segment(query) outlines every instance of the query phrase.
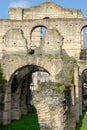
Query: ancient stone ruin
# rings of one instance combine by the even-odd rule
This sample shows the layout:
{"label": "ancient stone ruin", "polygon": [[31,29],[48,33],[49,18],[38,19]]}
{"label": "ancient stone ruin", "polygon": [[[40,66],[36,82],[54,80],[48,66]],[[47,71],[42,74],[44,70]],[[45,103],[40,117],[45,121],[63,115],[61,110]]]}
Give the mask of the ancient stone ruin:
{"label": "ancient stone ruin", "polygon": [[27,113],[31,112],[31,105],[33,104],[37,111],[39,124],[40,126],[40,130],[76,130],[76,123],[80,121],[80,116],[82,116],[82,110],[87,103],[86,94],[87,96],[87,58],[86,49],[84,46],[84,33],[83,29],[87,26],[87,19],[83,18],[82,12],[80,10],[72,9],[68,9],[60,6],[52,2],[46,2],[36,6],[28,8],[9,8],[9,19],[0,19],[0,79],[0,124],[7,125],[13,120],[19,120],[22,116],[27,114]]}

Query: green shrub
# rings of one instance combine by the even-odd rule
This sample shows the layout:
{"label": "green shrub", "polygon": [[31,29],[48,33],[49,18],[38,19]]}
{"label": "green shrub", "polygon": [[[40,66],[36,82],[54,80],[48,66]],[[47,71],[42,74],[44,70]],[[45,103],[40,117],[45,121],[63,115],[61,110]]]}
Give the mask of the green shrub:
{"label": "green shrub", "polygon": [[77,123],[76,130],[87,130],[87,107],[86,107],[83,112],[83,114],[81,118],[80,119],[79,123]]}
{"label": "green shrub", "polygon": [[3,75],[3,71],[1,67],[1,64],[0,67],[0,93],[3,92],[5,92],[5,86],[6,80],[4,76]]}

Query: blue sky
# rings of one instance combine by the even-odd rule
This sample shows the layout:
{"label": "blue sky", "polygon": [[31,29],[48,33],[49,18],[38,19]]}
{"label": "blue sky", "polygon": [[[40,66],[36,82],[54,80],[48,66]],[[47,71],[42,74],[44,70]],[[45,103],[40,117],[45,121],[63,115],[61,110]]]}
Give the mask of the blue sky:
{"label": "blue sky", "polygon": [[2,0],[4,1],[0,2],[0,18],[8,18],[8,11],[9,7],[25,7],[23,8],[28,7],[35,5],[37,5],[43,2],[50,1],[57,3],[57,4],[62,6],[66,8],[71,8],[78,9],[82,10],[84,17],[87,18],[87,0]]}

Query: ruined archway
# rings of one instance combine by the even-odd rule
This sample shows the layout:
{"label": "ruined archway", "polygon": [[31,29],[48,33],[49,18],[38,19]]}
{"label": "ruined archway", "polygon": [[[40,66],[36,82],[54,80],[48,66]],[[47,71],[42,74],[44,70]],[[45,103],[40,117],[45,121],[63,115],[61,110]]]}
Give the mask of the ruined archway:
{"label": "ruined archway", "polygon": [[[67,123],[65,120],[66,115],[67,117],[66,107],[64,107],[65,101],[66,103],[64,94],[61,94],[61,90],[60,88],[57,94],[57,92],[55,88],[57,86],[64,87],[62,90],[65,90],[65,88],[66,87],[61,84],[52,83],[53,78],[49,76],[52,76],[45,67],[41,67],[37,65],[31,64],[33,65],[28,65],[22,66],[16,69],[10,76],[7,87],[8,88],[6,94],[7,94],[7,98],[5,97],[8,101],[5,102],[5,109],[6,111],[6,108],[10,108],[5,112],[4,110],[4,114],[3,115],[5,120],[6,117],[6,123],[4,120],[4,124],[9,122],[10,124],[10,121],[15,119],[16,120],[20,119],[22,115],[24,115],[31,111],[32,98],[31,91],[33,86],[32,86],[34,82],[32,84],[32,74],[36,73],[36,71],[39,78],[39,81],[46,83],[41,85],[43,85],[42,89],[38,89],[36,88],[34,92],[34,96],[33,100],[36,108],[39,119],[40,128],[45,128],[54,129],[55,126],[57,129],[61,127],[61,124],[64,119],[64,125],[62,126],[62,130],[65,127],[67,127]],[[44,80],[41,80],[41,73],[42,73],[45,72],[46,74]],[[14,85],[14,80],[16,80],[16,88]],[[14,91],[10,88],[15,87]],[[55,120],[55,123],[50,123],[54,121],[52,120]],[[57,120],[60,120],[58,124],[57,121]],[[47,74],[48,76],[48,82],[47,79]],[[58,116],[55,118],[56,114]],[[61,119],[60,116],[59,116],[61,113]],[[61,107],[59,106],[62,106],[62,109]],[[60,109],[60,107],[61,108],[61,112]],[[45,89],[43,89],[44,88],[45,86]],[[43,79],[43,76],[42,77]],[[50,84],[51,83],[53,84]],[[52,113],[54,114],[51,114]]]}
{"label": "ruined archway", "polygon": [[[44,76],[44,78],[43,82],[45,82],[45,77],[47,76],[47,73],[49,78],[50,77],[49,74],[50,75],[48,71],[45,69],[39,66],[35,65],[26,65],[28,66],[24,66],[20,68],[19,68],[16,70],[15,71],[11,76],[8,82],[9,89],[6,91],[10,90],[9,91],[11,95],[8,95],[8,97],[10,101],[11,102],[7,103],[6,107],[8,106],[10,108],[7,112],[7,119],[8,121],[15,120],[20,119],[22,115],[24,115],[31,111],[32,93],[32,83],[33,83],[35,82],[32,82],[33,77],[32,74],[34,74],[36,72],[40,74],[42,73],[46,73],[46,76]],[[41,77],[38,78],[40,78],[39,81],[41,80]],[[34,84],[33,85],[33,87],[35,87]],[[9,119],[10,117],[10,120]]]}

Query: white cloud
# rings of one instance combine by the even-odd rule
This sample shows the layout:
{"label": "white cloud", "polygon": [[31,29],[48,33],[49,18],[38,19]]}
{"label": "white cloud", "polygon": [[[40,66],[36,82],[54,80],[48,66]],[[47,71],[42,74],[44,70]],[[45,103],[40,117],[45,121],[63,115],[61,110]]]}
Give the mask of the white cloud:
{"label": "white cloud", "polygon": [[29,1],[25,0],[19,0],[16,2],[14,1],[10,3],[9,7],[15,7],[13,8],[20,7],[25,8],[30,6],[30,5]]}

